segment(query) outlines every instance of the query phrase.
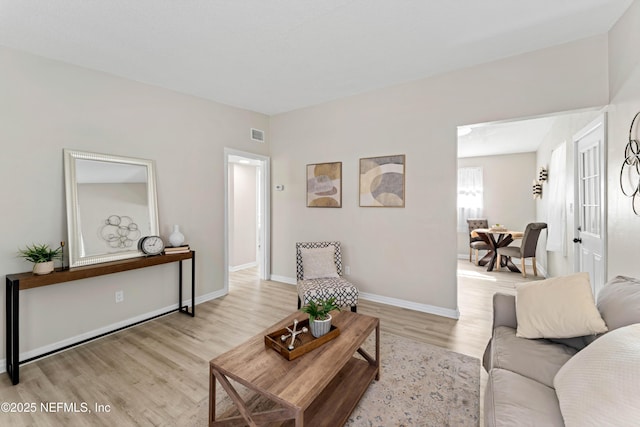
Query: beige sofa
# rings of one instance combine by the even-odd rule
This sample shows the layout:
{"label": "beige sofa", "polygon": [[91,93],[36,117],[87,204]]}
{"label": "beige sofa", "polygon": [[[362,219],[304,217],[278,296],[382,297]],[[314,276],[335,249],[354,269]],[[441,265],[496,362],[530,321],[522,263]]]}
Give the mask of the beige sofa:
{"label": "beige sofa", "polygon": [[[483,365],[489,374],[488,381],[485,391],[484,418],[486,427],[531,425],[536,426],[553,426],[576,425],[565,420],[571,408],[563,401],[565,405],[562,409],[554,382],[558,373],[564,365],[582,351],[587,358],[586,349],[602,336],[610,334],[614,330],[629,325],[640,323],[640,280],[619,276],[607,283],[599,295],[597,309],[609,332],[603,334],[565,338],[542,339],[529,339],[516,336],[518,325],[515,296],[497,293],[493,299],[493,330],[483,358]],[[583,380],[574,368],[571,373],[567,368],[563,384],[578,383]],[[624,401],[621,410],[624,416],[638,416],[632,408],[630,413]],[[638,375],[638,370],[632,367],[630,375]],[[630,338],[624,337],[623,342],[628,342]],[[570,374],[579,378],[567,378]],[[629,362],[636,364],[637,360]],[[640,404],[640,399],[634,403]]]}

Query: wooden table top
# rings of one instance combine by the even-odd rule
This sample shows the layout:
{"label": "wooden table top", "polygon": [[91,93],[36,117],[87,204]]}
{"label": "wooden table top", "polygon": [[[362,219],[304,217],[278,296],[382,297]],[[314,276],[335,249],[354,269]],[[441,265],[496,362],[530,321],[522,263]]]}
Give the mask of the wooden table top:
{"label": "wooden table top", "polygon": [[515,239],[522,238],[524,233],[521,231],[517,231],[505,229],[487,228],[480,228],[472,231],[471,236],[474,237],[478,237],[480,233],[503,234],[509,234]]}
{"label": "wooden table top", "polygon": [[193,258],[194,250],[187,253],[169,254],[165,254],[154,256],[144,256],[77,267],[63,270],[57,268],[54,272],[44,275],[36,275],[31,272],[26,272],[6,275],[6,278],[11,281],[19,281],[20,290],[29,289],[44,286],[116,273],[151,266],[180,261]]}
{"label": "wooden table top", "polygon": [[322,346],[292,361],[288,361],[273,349],[265,347],[264,336],[292,324],[294,319],[303,320],[307,315],[297,311],[286,318],[237,347],[211,360],[210,364],[213,369],[246,386],[269,396],[275,400],[286,402],[299,408],[307,408],[331,380],[352,357],[357,350],[379,323],[379,318],[355,313],[348,311],[332,312],[332,324],[340,329],[340,335]]}

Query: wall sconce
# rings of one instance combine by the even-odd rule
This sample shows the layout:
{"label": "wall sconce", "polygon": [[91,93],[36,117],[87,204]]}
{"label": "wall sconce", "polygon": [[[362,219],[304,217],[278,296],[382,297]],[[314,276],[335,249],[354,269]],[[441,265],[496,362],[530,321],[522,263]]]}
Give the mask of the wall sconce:
{"label": "wall sconce", "polygon": [[543,182],[547,180],[548,176],[548,172],[547,168],[543,167],[541,167],[539,171],[539,175],[538,177],[539,181]]}
{"label": "wall sconce", "polygon": [[533,182],[532,189],[533,197],[534,199],[538,199],[542,197],[542,186],[538,181],[534,179]]}

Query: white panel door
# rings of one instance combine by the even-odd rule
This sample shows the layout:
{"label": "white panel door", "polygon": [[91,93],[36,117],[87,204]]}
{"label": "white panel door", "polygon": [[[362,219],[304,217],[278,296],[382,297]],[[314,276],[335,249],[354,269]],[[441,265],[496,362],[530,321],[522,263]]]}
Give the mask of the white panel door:
{"label": "white panel door", "polygon": [[576,270],[589,273],[594,295],[595,297],[606,282],[606,176],[605,158],[606,136],[606,115],[602,114],[574,137],[575,172],[576,176],[575,224],[577,224],[574,241],[576,245]]}

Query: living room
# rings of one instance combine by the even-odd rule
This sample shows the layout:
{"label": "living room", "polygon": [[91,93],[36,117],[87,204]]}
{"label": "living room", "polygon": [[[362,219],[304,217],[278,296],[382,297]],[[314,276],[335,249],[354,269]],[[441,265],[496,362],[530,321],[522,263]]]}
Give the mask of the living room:
{"label": "living room", "polygon": [[[295,278],[294,243],[303,240],[341,240],[350,277],[371,300],[452,318],[459,317],[457,278],[456,205],[456,130],[458,125],[531,117],[577,109],[606,107],[608,115],[608,172],[615,175],[622,163],[631,119],[640,108],[640,61],[635,54],[640,43],[640,2],[634,1],[610,30],[577,40],[297,109],[273,114],[250,111],[46,57],[0,44],[0,81],[2,97],[2,194],[5,228],[0,265],[5,274],[28,270],[28,265],[15,256],[17,248],[33,242],[55,243],[66,239],[66,215],[62,155],[65,148],[151,159],[156,162],[161,235],[169,236],[173,224],[180,224],[191,246],[198,251],[197,303],[214,299],[223,295],[225,271],[224,254],[223,152],[225,147],[271,157],[271,186],[284,185],[284,190],[271,193],[271,275]],[[128,273],[125,304],[113,305],[113,293],[123,286],[106,277],[32,290],[24,301],[21,352],[28,356],[173,304],[174,273],[170,265]],[[357,207],[358,158],[393,154],[406,154],[406,205],[404,209],[369,209]],[[608,275],[640,276],[632,237],[640,228],[627,197],[621,193],[616,179],[608,179]],[[305,164],[336,161],[343,162],[343,207],[339,209],[307,209],[304,202]],[[257,145],[247,137],[250,127],[266,131],[266,143]]]}

